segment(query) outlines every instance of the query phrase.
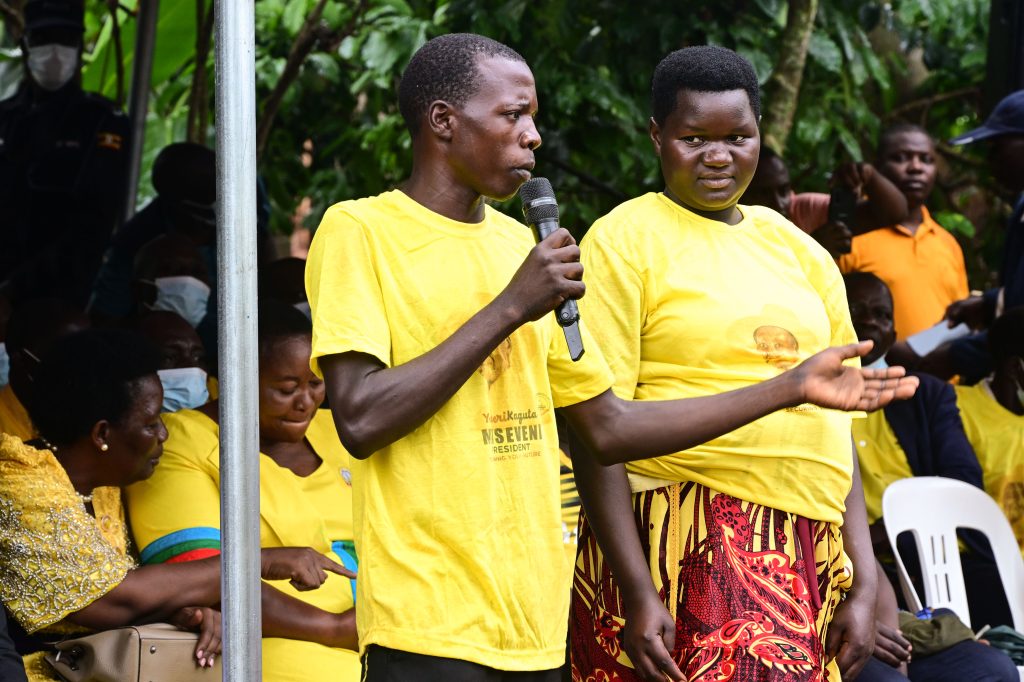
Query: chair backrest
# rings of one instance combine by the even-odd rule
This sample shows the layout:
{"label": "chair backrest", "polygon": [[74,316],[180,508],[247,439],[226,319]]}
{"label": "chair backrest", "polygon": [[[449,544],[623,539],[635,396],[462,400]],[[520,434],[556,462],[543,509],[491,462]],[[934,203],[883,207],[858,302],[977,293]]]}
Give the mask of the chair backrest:
{"label": "chair backrest", "polygon": [[882,510],[888,538],[895,554],[904,596],[915,609],[920,609],[922,605],[910,581],[896,545],[897,537],[906,530],[912,533],[920,560],[925,593],[924,604],[934,608],[951,608],[966,624],[971,625],[956,533],[957,529],[973,529],[986,534],[992,549],[1016,629],[1024,627],[1024,564],[1017,541],[1009,524],[996,502],[982,490],[958,480],[939,477],[915,477],[895,481],[883,493]]}

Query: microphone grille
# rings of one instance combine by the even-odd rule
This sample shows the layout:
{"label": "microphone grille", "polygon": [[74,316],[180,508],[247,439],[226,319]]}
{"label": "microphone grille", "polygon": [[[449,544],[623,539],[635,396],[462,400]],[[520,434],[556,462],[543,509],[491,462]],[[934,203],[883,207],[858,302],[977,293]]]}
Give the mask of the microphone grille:
{"label": "microphone grille", "polygon": [[559,212],[553,189],[549,181],[542,177],[535,177],[523,184],[518,192],[522,202],[524,215],[528,223],[534,224],[540,220],[558,220]]}
{"label": "microphone grille", "polygon": [[519,195],[523,203],[529,203],[540,197],[554,197],[554,192],[550,182],[545,177],[534,177],[523,184],[519,190]]}

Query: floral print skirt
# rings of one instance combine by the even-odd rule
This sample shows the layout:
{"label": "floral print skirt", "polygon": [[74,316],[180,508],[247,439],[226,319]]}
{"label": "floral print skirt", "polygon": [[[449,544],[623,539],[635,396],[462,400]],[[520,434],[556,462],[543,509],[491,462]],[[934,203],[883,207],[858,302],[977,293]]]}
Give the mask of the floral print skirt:
{"label": "floral print skirt", "polygon": [[[826,661],[823,646],[827,628],[843,593],[852,584],[852,570],[843,550],[839,527],[738,499],[689,481],[633,494],[634,516],[655,586],[676,622],[674,660],[690,682],[800,682],[839,681],[839,674],[834,662]],[[639,679],[620,644],[624,618],[618,590],[584,513],[581,517],[571,610],[570,645],[573,682],[626,682]]]}

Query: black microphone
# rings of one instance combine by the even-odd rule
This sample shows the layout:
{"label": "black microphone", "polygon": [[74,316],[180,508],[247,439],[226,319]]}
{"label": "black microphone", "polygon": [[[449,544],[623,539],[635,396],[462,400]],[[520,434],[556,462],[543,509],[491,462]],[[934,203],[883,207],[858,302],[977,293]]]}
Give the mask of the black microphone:
{"label": "black microphone", "polygon": [[[559,212],[552,186],[546,178],[535,177],[522,185],[519,191],[523,211],[526,222],[534,230],[538,242],[543,240],[559,228]],[[584,349],[578,323],[580,318],[576,301],[568,298],[555,309],[556,318],[564,333],[570,356],[573,361],[578,361],[584,353]]]}

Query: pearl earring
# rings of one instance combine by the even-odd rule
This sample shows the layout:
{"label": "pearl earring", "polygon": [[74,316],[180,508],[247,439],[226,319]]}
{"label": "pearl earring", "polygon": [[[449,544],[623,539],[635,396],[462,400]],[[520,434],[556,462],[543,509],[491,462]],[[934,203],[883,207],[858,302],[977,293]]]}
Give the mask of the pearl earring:
{"label": "pearl earring", "polygon": [[102,443],[100,447],[100,451],[107,452],[109,449],[109,445],[106,443]]}

